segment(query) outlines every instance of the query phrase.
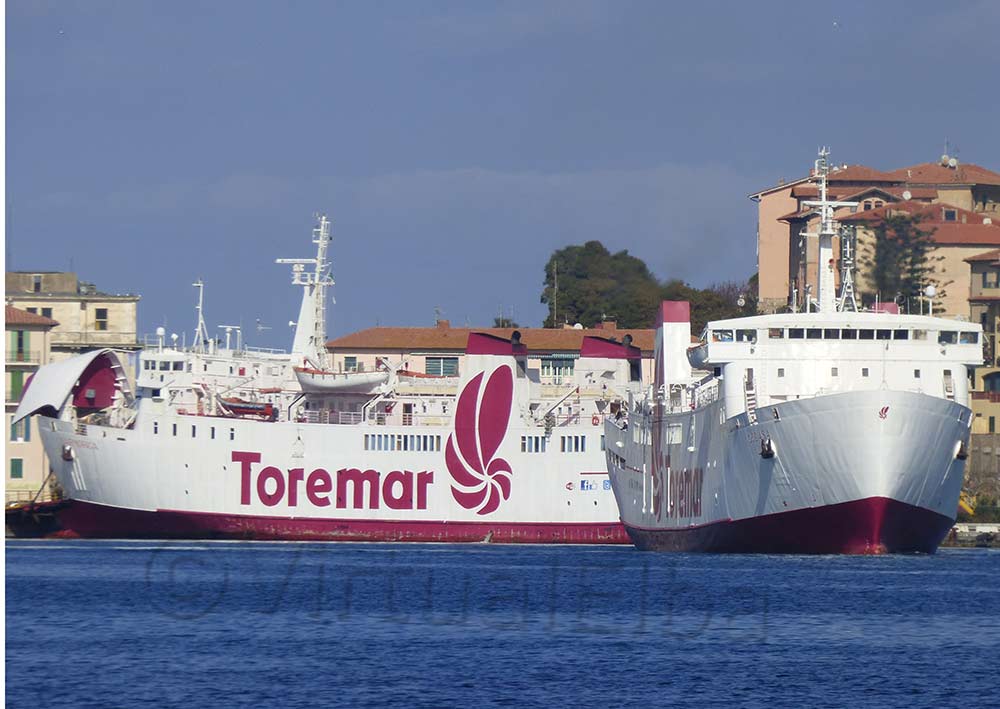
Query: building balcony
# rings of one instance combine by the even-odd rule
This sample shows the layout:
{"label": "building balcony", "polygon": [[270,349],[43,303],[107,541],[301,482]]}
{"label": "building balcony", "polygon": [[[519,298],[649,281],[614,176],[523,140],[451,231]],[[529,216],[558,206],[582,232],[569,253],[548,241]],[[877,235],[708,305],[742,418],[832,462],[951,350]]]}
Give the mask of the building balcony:
{"label": "building balcony", "polygon": [[13,351],[7,350],[5,359],[6,365],[40,365],[42,352],[38,351]]}
{"label": "building balcony", "polygon": [[131,332],[112,330],[62,331],[52,330],[51,335],[51,345],[53,349],[62,347],[67,348],[116,347],[127,348],[138,348],[139,344],[136,331]]}

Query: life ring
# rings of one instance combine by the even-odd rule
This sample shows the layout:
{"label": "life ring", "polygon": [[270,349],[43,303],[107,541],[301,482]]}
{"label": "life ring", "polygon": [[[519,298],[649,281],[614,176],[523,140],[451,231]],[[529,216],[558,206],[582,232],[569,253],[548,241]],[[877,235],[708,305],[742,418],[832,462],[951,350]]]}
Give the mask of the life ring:
{"label": "life ring", "polygon": [[592,418],[592,425],[597,426],[600,424],[600,417],[597,415],[593,415]]}

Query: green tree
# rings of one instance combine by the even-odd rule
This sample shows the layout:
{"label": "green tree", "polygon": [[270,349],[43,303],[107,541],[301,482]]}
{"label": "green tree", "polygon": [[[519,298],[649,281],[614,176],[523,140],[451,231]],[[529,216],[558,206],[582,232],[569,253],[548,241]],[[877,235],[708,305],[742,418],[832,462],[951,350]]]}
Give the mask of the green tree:
{"label": "green tree", "polygon": [[887,216],[870,226],[874,239],[859,259],[859,264],[867,270],[873,292],[864,294],[867,300],[872,300],[877,294],[882,301],[918,296],[928,284],[934,283],[938,289],[938,297],[944,296],[943,285],[935,280],[935,264],[944,258],[930,256],[935,246],[933,239],[934,229],[920,229],[920,215],[897,214]]}
{"label": "green tree", "polygon": [[615,319],[621,327],[648,327],[652,324],[661,286],[643,261],[631,255],[625,250],[612,254],[598,241],[590,241],[581,246],[568,246],[553,253],[546,265],[544,287],[540,302],[549,305],[549,313],[544,323],[545,327],[558,327],[565,323],[580,323],[588,327],[604,319]]}
{"label": "green tree", "polygon": [[510,317],[501,315],[494,319],[493,328],[517,328],[521,326]]}

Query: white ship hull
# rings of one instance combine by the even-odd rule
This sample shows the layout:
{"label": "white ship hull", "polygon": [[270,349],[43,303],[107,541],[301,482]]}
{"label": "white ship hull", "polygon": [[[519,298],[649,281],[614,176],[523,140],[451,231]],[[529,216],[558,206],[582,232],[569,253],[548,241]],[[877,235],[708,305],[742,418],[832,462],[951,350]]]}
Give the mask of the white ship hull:
{"label": "white ship hull", "polygon": [[[521,453],[521,435],[539,437],[539,429],[511,427],[494,457],[509,464],[508,497],[498,483],[486,478],[480,487],[464,487],[452,477],[446,457],[451,427],[346,426],[263,422],[182,415],[157,417],[155,435],[152,420],[130,430],[72,424],[54,419],[42,420],[42,437],[60,483],[74,504],[60,516],[66,536],[103,537],[292,539],[404,541],[578,543],[627,543],[600,450],[601,426],[559,427],[552,436],[557,443],[562,435],[587,437],[587,453]],[[389,445],[403,447],[410,450],[370,450]],[[498,493],[495,509],[489,509],[494,487]]]}
{"label": "white ship hull", "polygon": [[[610,474],[627,532],[638,548],[688,551],[838,553],[933,552],[953,524],[964,471],[961,447],[969,433],[971,410],[953,401],[914,392],[872,390],[841,393],[780,403],[757,411],[758,422],[752,424],[745,413],[726,419],[723,399],[692,413],[663,416],[661,422],[638,415],[624,432],[612,423],[606,423]],[[769,441],[773,457],[762,457],[762,441]]]}

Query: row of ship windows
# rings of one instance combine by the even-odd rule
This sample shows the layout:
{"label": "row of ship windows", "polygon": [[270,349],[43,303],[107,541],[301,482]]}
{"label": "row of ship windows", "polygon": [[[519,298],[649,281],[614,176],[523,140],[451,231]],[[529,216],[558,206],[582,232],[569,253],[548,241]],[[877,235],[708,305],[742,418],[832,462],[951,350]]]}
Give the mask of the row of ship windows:
{"label": "row of ship windows", "polygon": [[[870,377],[870,369],[867,367],[861,367],[861,377]],[[831,377],[839,377],[839,367],[831,367]],[[785,377],[785,368],[777,368],[777,377],[781,378]],[[913,377],[917,379],[921,378],[921,369],[913,369]],[[943,373],[946,379],[951,377],[951,370],[944,370]]]}
{"label": "row of ship windows", "polygon": [[[209,437],[212,441],[216,439],[216,426],[209,426]],[[178,436],[178,424],[174,422],[171,426],[171,436]],[[192,438],[197,438],[197,425],[191,425],[190,430],[190,434]],[[152,430],[153,434],[159,435],[159,423],[154,420]],[[229,440],[235,440],[235,428],[229,428],[228,430]]]}
{"label": "row of ship windows", "polygon": [[[860,340],[907,340],[926,341],[933,331],[922,330],[888,329],[822,328],[771,328],[759,331],[765,334],[767,339]],[[744,342],[753,343],[757,341],[758,331],[752,329],[724,330],[711,330],[711,341],[716,342]],[[938,331],[937,336],[938,344],[979,344],[979,333],[966,331]]]}
{"label": "row of ship windows", "polygon": [[428,451],[437,452],[441,450],[441,435],[387,434],[364,434],[364,450],[379,451],[410,451],[423,452]]}
{"label": "row of ship windows", "polygon": [[[564,435],[560,437],[560,452],[565,453],[581,453],[586,452],[586,435]],[[547,449],[547,437],[538,435],[536,436],[520,436],[521,452],[526,453],[545,453]],[[600,435],[600,450],[605,451],[605,435]]]}

